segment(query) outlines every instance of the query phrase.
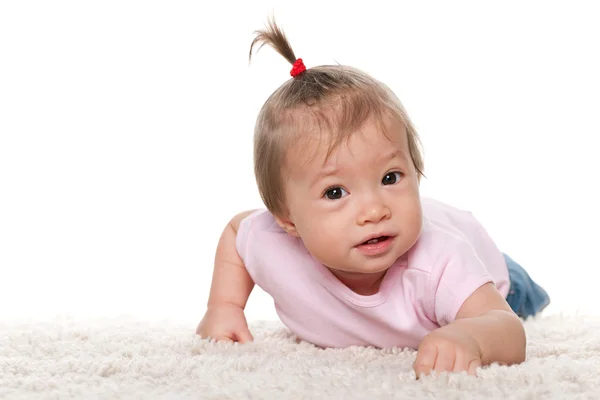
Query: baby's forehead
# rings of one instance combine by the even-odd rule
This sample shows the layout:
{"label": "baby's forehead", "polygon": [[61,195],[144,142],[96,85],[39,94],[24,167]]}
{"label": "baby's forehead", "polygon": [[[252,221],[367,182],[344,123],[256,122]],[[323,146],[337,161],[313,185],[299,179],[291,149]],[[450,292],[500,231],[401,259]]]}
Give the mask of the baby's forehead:
{"label": "baby's forehead", "polygon": [[381,159],[390,159],[396,157],[405,159],[409,158],[406,136],[406,130],[401,126],[383,131],[374,127],[367,127],[344,137],[336,137],[325,133],[318,134],[298,140],[288,151],[286,157],[286,168],[294,175],[300,174],[302,175],[318,173],[325,169],[340,168],[346,168],[359,161],[377,162]]}

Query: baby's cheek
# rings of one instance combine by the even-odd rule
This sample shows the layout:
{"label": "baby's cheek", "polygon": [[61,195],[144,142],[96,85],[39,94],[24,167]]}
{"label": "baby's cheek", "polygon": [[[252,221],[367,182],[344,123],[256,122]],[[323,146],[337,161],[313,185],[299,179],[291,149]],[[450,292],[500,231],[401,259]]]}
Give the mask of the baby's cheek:
{"label": "baby's cheek", "polygon": [[403,229],[407,239],[414,238],[416,239],[421,233],[423,225],[423,221],[422,212],[420,206],[416,206],[410,209],[411,211],[406,213],[403,219],[404,223]]}
{"label": "baby's cheek", "polygon": [[322,258],[322,262],[331,257],[335,252],[337,247],[336,244],[337,240],[335,239],[336,233],[329,230],[325,228],[313,230],[309,235],[310,247],[311,252],[320,258]]}

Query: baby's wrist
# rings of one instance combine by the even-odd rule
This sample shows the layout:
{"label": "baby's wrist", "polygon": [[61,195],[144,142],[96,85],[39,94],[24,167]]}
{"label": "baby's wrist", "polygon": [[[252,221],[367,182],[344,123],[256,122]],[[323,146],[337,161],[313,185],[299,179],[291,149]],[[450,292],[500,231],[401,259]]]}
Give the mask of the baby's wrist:
{"label": "baby's wrist", "polygon": [[207,309],[209,310],[228,309],[240,309],[243,311],[245,307],[235,302],[227,301],[214,301],[216,302],[211,302],[207,305]]}

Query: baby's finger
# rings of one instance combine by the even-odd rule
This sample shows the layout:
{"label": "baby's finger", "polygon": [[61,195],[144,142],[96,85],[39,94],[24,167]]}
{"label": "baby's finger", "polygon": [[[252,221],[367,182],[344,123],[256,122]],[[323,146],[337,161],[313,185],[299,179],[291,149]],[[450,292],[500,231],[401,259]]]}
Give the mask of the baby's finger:
{"label": "baby's finger", "polygon": [[466,352],[462,352],[458,351],[456,355],[454,365],[452,372],[461,372],[463,371],[468,372],[470,359]]}
{"label": "baby's finger", "polygon": [[225,342],[233,342],[234,340],[232,336],[234,335],[226,334],[221,334],[215,336],[214,340],[218,342],[224,341]]}
{"label": "baby's finger", "polygon": [[438,353],[435,365],[434,366],[434,370],[437,372],[450,372],[453,370],[455,362],[456,352],[453,347],[443,347],[438,349]]}
{"label": "baby's finger", "polygon": [[438,351],[436,345],[426,345],[419,349],[419,350],[413,367],[418,380],[422,373],[426,375],[430,373],[436,362],[437,354]]}
{"label": "baby's finger", "polygon": [[236,334],[236,338],[239,343],[243,344],[248,343],[253,341],[253,337],[249,331],[247,330],[243,331],[242,331]]}
{"label": "baby's finger", "polygon": [[473,359],[469,364],[468,369],[469,375],[477,376],[477,369],[481,367],[481,360],[479,359]]}

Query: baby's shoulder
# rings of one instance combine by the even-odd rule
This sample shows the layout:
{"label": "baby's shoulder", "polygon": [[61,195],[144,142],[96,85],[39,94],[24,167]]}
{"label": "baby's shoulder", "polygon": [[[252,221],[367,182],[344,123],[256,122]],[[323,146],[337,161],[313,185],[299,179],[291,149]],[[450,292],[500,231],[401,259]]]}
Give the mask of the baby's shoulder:
{"label": "baby's shoulder", "polygon": [[265,209],[259,209],[246,216],[240,223],[236,239],[238,250],[242,253],[250,255],[250,253],[261,253],[267,250],[271,253],[277,252],[282,254],[291,250],[296,249],[299,245],[298,241],[281,228],[274,217],[271,212]]}
{"label": "baby's shoulder", "polygon": [[308,268],[304,268],[312,259],[299,239],[289,234],[279,226],[275,218],[269,211],[263,209],[252,212],[241,221],[236,239],[236,246],[238,253],[254,282],[271,294],[278,287],[287,287],[289,280],[306,279]]}
{"label": "baby's shoulder", "polygon": [[243,229],[248,232],[254,234],[266,235],[273,234],[285,234],[286,232],[278,225],[276,220],[272,213],[266,209],[257,209],[244,218],[240,223],[240,229]]}
{"label": "baby's shoulder", "polygon": [[409,268],[431,274],[439,274],[449,263],[458,258],[464,258],[465,253],[473,253],[473,248],[465,236],[455,229],[444,224],[440,224],[433,220],[425,218],[423,222],[422,232],[417,241],[408,252]]}

